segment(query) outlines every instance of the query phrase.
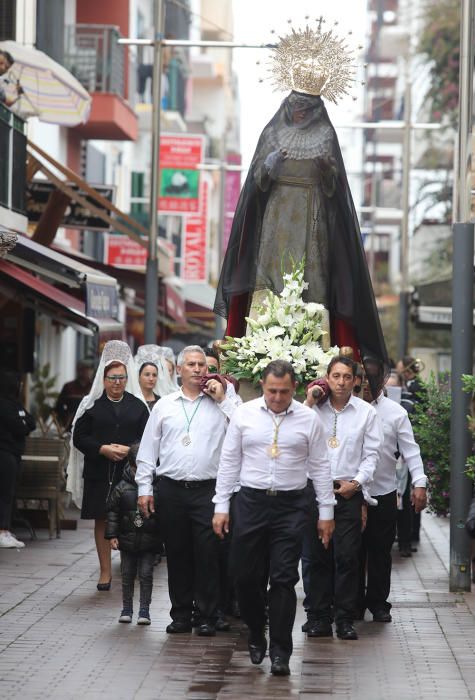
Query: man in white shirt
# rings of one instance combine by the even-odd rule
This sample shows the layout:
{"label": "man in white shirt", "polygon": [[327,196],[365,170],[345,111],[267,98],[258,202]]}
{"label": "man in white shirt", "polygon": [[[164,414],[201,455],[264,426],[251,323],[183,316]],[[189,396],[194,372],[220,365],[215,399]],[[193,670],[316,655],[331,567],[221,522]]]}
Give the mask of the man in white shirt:
{"label": "man in white shirt", "polygon": [[[350,640],[357,639],[357,634],[353,624],[358,602],[359,553],[361,545],[363,491],[371,483],[381,449],[382,433],[374,408],[352,395],[355,378],[355,363],[348,357],[338,356],[333,358],[329,364],[326,377],[330,391],[329,399],[315,407],[324,425],[324,433],[337,503],[335,509],[335,531],[330,548],[324,549],[310,528],[306,533],[302,561],[308,621],[304,629],[310,637],[333,637],[332,622],[335,619],[337,636],[341,639]],[[306,405],[315,406],[315,400],[310,389],[307,393]]]}
{"label": "man in white shirt", "polygon": [[172,621],[167,628],[168,633],[190,632],[192,611],[194,602],[202,615],[196,632],[202,636],[214,636],[219,596],[218,542],[211,525],[213,514],[212,497],[214,493],[220,453],[228,421],[236,406],[236,402],[227,397],[220,382],[216,380],[209,380],[203,393],[200,387],[203,375],[207,373],[206,356],[199,346],[188,346],[179,354],[177,368],[182,380],[181,389],[162,398],[155,405],[145,428],[137,458],[138,507],[147,518],[154,509],[152,482],[155,474],[159,477],[158,498],[158,514],[167,554],[168,580]]}
{"label": "man in white shirt", "polygon": [[[376,377],[379,390],[379,396],[374,401],[365,381],[363,397],[374,406],[384,432],[384,439],[380,456],[368,494],[377,501],[377,505],[369,506],[366,527],[363,537],[361,568],[362,577],[360,615],[363,619],[365,608],[371,611],[375,622],[391,622],[391,605],[387,600],[390,592],[391,576],[391,550],[395,539],[397,515],[397,499],[396,466],[398,454],[402,456],[407,465],[413,485],[412,500],[416,512],[423,510],[426,505],[426,479],[419,447],[415,441],[411,424],[406,410],[396,402],[384,396],[383,389],[384,379],[382,366],[375,360],[366,363],[366,371]],[[365,568],[367,570],[366,579],[366,595],[364,591]]]}
{"label": "man in white shirt", "polygon": [[[275,675],[288,675],[292,644],[292,631],[296,609],[295,585],[299,579],[298,568],[303,536],[308,520],[307,475],[312,479],[319,504],[318,535],[323,546],[327,548],[334,528],[333,517],[334,495],[321,422],[317,415],[293,399],[296,384],[293,366],[281,359],[270,363],[264,371],[262,381],[263,397],[243,404],[233,414],[223,446],[217,478],[213,527],[220,538],[229,530],[229,506],[236,482],[240,481],[241,487],[233,502],[231,558],[235,574],[241,614],[249,629],[248,647],[252,663],[260,664],[265,656],[267,645],[265,634],[265,597],[262,582],[268,565],[270,586],[268,595],[271,672]],[[313,521],[313,527],[317,537],[317,522]]]}

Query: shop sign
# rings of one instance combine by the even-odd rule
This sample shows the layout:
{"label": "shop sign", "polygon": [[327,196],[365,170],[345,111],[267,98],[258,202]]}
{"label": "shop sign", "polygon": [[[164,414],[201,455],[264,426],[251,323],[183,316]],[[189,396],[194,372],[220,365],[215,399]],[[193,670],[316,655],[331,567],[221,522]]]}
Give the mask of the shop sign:
{"label": "shop sign", "polygon": [[206,282],[208,276],[207,261],[208,217],[208,198],[209,186],[207,181],[203,179],[200,190],[200,213],[195,216],[186,216],[184,228],[184,247],[182,273],[182,278],[188,282]]}
{"label": "shop sign", "polygon": [[162,134],[160,140],[160,188],[158,208],[161,213],[187,214],[199,212],[199,194],[200,172],[197,167],[199,163],[203,163],[204,155],[205,136],[201,135]]}
{"label": "shop sign", "polygon": [[117,234],[107,234],[104,238],[104,263],[110,265],[122,268],[137,269],[137,268],[142,270],[146,267],[147,249],[129,237]]}
{"label": "shop sign", "polygon": [[86,281],[86,315],[92,318],[110,318],[117,319],[119,307],[118,300],[118,292],[116,287],[111,285],[104,285],[97,283]]}

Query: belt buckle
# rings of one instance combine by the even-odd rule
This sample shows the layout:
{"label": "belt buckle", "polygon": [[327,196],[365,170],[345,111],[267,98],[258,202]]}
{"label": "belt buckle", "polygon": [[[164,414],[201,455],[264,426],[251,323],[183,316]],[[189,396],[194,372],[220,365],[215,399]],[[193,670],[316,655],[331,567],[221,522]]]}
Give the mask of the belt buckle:
{"label": "belt buckle", "polygon": [[266,491],[266,495],[269,496],[277,496],[277,490],[271,489],[267,489]]}

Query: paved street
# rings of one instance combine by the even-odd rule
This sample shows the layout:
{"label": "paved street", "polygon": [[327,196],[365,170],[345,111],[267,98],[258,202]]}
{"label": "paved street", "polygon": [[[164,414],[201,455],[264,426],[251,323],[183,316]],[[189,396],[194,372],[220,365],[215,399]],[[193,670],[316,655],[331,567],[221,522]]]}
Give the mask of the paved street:
{"label": "paved street", "polygon": [[[304,617],[300,604],[294,634],[295,651],[291,661],[291,678],[271,678],[268,658],[261,667],[252,667],[248,659],[245,632],[235,625],[232,631],[207,640],[193,635],[167,636],[164,630],[169,620],[165,563],[156,567],[151,627],[118,624],[117,620],[121,607],[119,560],[115,555],[113,585],[110,593],[96,592],[96,557],[90,524],[81,522],[78,531],[64,531],[60,540],[48,540],[46,530],[40,530],[38,541],[28,542],[25,550],[0,550],[1,583],[0,598],[0,697],[25,700],[49,698],[115,700],[192,698],[198,700],[256,698],[277,700],[281,698],[393,700],[432,698],[459,700],[475,697],[475,594],[457,595],[447,593],[448,561],[448,523],[424,513],[421,549],[412,559],[402,559],[394,553],[393,624],[385,625],[367,621],[356,624],[361,638],[356,643],[329,639],[307,640],[300,629]],[[301,602],[303,589],[297,589]]]}

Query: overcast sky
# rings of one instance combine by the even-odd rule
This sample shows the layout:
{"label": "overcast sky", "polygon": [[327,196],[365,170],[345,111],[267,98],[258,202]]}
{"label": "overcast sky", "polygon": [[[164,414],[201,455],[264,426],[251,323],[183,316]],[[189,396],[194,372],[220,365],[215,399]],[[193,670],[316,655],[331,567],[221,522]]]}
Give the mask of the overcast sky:
{"label": "overcast sky", "polygon": [[[351,29],[353,33],[348,43],[356,48],[358,44],[366,45],[365,33],[367,28],[366,0],[335,0],[331,3],[319,0],[234,0],[234,33],[236,42],[251,43],[270,43],[276,39],[271,33],[272,28],[280,35],[288,32],[290,18],[295,29],[306,25],[305,15],[310,15],[310,25],[321,15],[326,19],[326,28],[336,21],[340,22],[336,31],[344,37]],[[238,76],[241,104],[241,147],[244,164],[248,165],[253,153],[259,136],[263,128],[275,112],[286,93],[274,92],[272,86],[266,81],[259,83],[259,77],[265,77],[265,65],[255,66],[258,59],[263,65],[270,52],[264,49],[235,49],[233,54],[234,70]],[[354,102],[351,98],[347,98],[336,106],[326,103],[331,119],[336,127],[340,123],[348,122],[361,115],[362,100]],[[364,64],[363,51],[357,61]],[[332,8],[331,15],[328,7]]]}

